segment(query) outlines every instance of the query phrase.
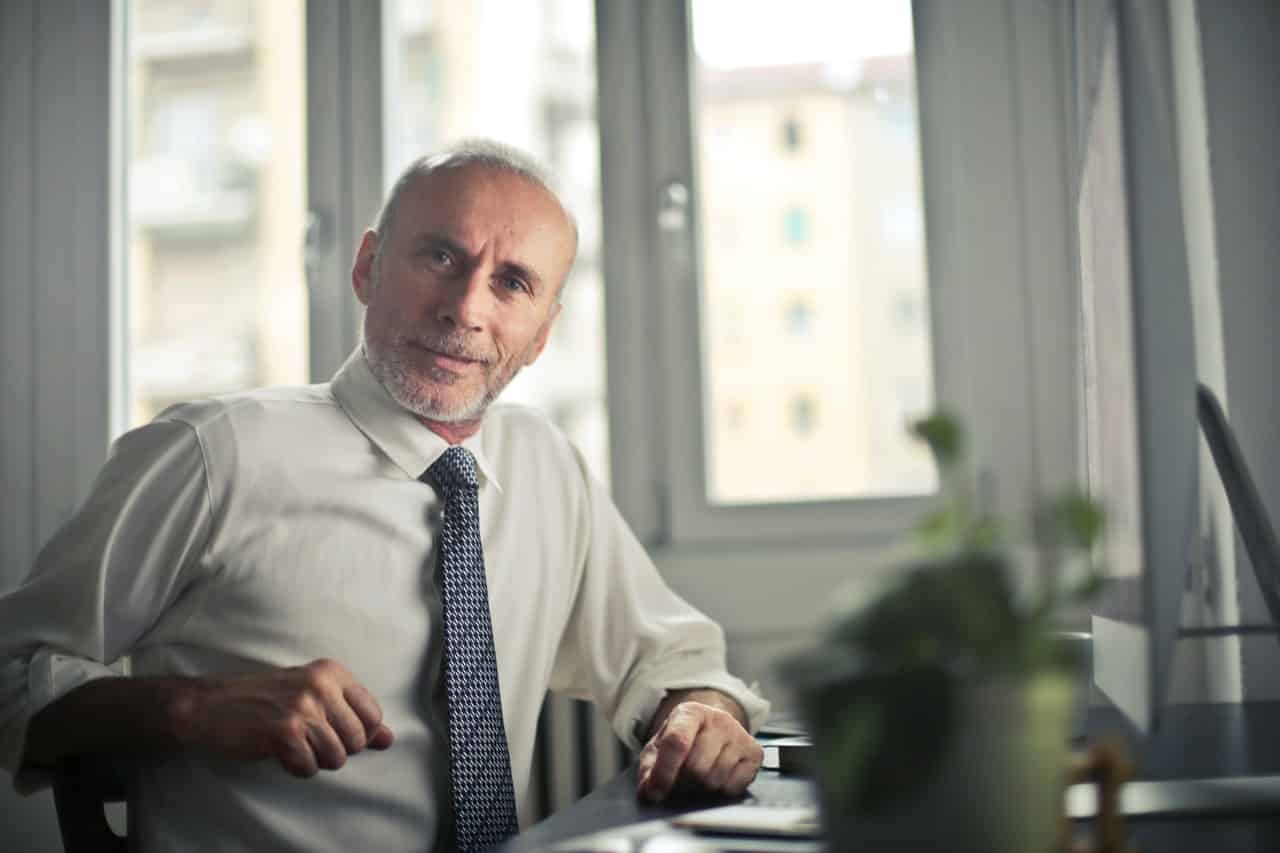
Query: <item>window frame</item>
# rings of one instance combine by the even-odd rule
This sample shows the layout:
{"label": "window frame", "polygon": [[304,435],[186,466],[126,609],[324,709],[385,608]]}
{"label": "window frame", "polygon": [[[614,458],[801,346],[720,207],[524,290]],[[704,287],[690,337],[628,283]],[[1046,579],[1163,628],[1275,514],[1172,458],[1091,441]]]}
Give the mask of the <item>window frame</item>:
{"label": "window frame", "polygon": [[[961,415],[971,434],[970,472],[992,510],[1016,517],[1038,492],[1075,479],[1074,396],[1062,390],[1074,388],[1073,260],[1067,190],[1069,105],[1065,44],[1068,10],[990,0],[957,8],[939,0],[917,0],[913,3],[935,401]],[[597,7],[607,295],[606,299],[610,421],[615,497],[639,536],[659,553],[810,544],[865,549],[897,542],[938,496],[876,498],[719,506],[706,500],[706,436],[701,341],[696,167],[688,0],[627,4],[599,0]],[[970,199],[984,200],[977,217]]]}
{"label": "window frame", "polygon": [[342,0],[306,0],[305,53],[306,57],[307,233],[301,236],[309,307],[309,369],[311,382],[327,382],[360,340],[363,310],[353,292],[349,273],[363,230],[371,225],[382,200],[383,182],[382,72],[383,2],[374,0],[356,5]]}

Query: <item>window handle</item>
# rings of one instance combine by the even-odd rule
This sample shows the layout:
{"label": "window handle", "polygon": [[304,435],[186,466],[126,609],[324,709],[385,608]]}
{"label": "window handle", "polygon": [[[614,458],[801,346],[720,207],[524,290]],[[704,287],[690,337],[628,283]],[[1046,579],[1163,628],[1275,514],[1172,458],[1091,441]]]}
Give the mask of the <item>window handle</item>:
{"label": "window handle", "polygon": [[687,231],[688,221],[689,193],[688,187],[683,183],[676,180],[667,184],[663,189],[657,220],[659,228],[665,232]]}
{"label": "window handle", "polygon": [[656,219],[659,233],[660,256],[665,279],[669,282],[678,282],[683,285],[691,281],[693,268],[693,252],[691,230],[689,221],[690,193],[688,186],[681,181],[671,181],[664,186],[661,192]]}

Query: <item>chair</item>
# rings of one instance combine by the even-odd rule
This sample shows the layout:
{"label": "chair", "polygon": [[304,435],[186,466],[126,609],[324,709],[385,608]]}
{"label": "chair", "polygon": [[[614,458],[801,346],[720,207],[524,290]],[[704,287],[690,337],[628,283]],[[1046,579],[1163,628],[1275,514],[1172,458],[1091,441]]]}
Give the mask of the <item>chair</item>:
{"label": "chair", "polygon": [[62,842],[67,853],[102,853],[126,853],[128,840],[114,833],[107,821],[104,809],[105,803],[126,802],[126,783],[117,766],[107,757],[95,755],[78,755],[60,759],[54,774],[53,793]]}

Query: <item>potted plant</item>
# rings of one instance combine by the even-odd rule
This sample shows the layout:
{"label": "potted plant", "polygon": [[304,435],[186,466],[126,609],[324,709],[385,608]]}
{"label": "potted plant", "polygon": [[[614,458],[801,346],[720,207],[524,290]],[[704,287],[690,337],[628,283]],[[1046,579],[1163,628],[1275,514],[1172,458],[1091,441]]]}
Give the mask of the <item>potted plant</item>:
{"label": "potted plant", "polygon": [[817,646],[788,662],[784,676],[796,692],[814,738],[814,767],[830,849],[981,851],[985,853],[1048,851],[1057,842],[1070,719],[1081,661],[1053,632],[1064,607],[1089,600],[1101,580],[1090,559],[1103,527],[1102,509],[1080,493],[1061,495],[1034,509],[1032,526],[1040,557],[1035,587],[1027,593],[1019,583],[1004,524],[978,505],[963,465],[964,436],[956,418],[940,412],[912,425],[912,432],[932,450],[943,482],[944,505],[917,525],[922,552],[874,599],[834,617]]}

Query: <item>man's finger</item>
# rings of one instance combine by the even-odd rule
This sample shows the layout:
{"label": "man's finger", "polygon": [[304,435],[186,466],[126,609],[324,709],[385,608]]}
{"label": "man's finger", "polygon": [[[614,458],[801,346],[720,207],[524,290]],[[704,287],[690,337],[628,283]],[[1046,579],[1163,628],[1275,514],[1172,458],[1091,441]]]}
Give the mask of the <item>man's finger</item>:
{"label": "man's finger", "polygon": [[318,772],[318,763],[307,737],[305,721],[300,718],[295,718],[283,725],[273,740],[273,750],[277,759],[287,772],[301,778],[310,778]]}
{"label": "man's finger", "polygon": [[707,790],[718,792],[727,792],[728,782],[740,762],[746,760],[740,749],[736,749],[730,744],[726,744],[725,748],[721,750],[714,764],[702,775],[698,778]]}
{"label": "man's finger", "polygon": [[749,758],[743,758],[736,764],[724,786],[725,793],[736,797],[744,795],[750,785],[756,777],[759,769],[759,763]]}
{"label": "man's finger", "polygon": [[706,788],[714,790],[716,786],[710,784],[709,779],[714,769],[722,757],[732,763],[736,761],[736,756],[724,755],[731,745],[716,737],[704,727],[701,731],[683,766],[680,771],[678,779],[680,783],[691,783],[694,788]]}
{"label": "man's finger", "polygon": [[353,709],[340,697],[326,703],[326,717],[329,724],[340,740],[346,755],[352,755],[361,751],[367,746],[369,735],[363,722]]}
{"label": "man's finger", "polygon": [[382,710],[379,704],[369,691],[357,682],[344,687],[343,696],[349,706],[359,719],[365,730],[366,740],[371,740],[382,722]]}
{"label": "man's finger", "polygon": [[308,722],[307,739],[315,755],[318,766],[323,769],[332,770],[340,769],[345,764],[347,756],[346,750],[338,736],[326,721],[313,720]]}
{"label": "man's finger", "polygon": [[662,800],[669,793],[696,740],[701,722],[695,717],[673,713],[655,739],[657,750],[656,758],[646,780],[642,781],[642,794],[652,801]]}

